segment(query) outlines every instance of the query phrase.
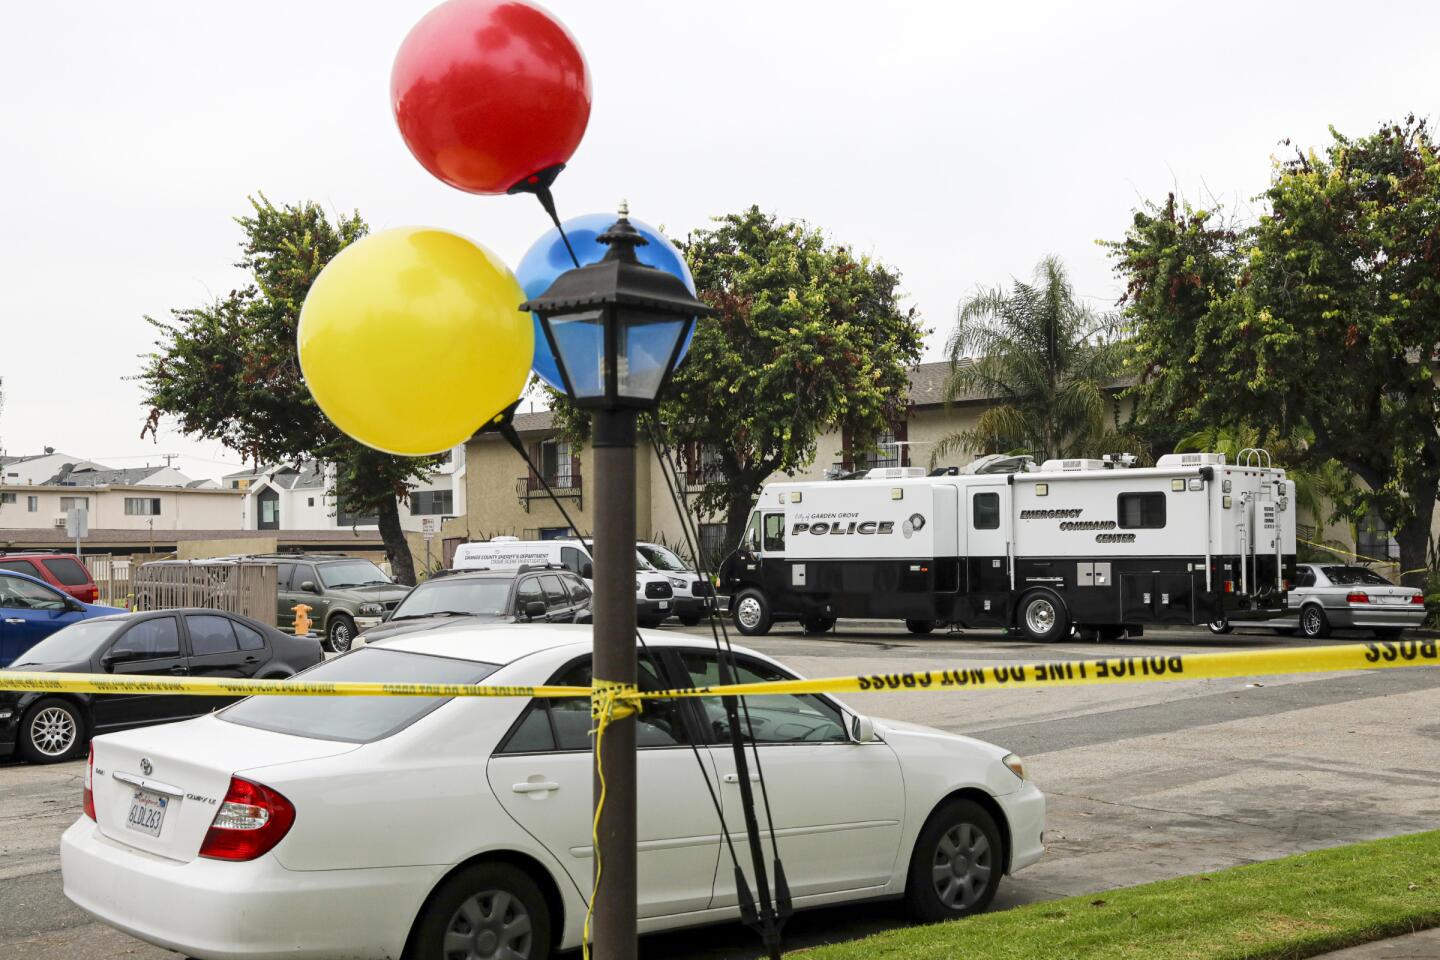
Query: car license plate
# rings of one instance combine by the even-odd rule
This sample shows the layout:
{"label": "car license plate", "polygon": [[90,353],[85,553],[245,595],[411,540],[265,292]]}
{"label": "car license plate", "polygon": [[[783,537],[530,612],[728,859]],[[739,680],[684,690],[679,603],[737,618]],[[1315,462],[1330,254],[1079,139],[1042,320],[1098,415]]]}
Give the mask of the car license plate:
{"label": "car license plate", "polygon": [[1407,597],[1389,595],[1381,595],[1378,598],[1381,603],[1390,604],[1394,604],[1407,603],[1410,599]]}
{"label": "car license plate", "polygon": [[136,789],[126,822],[129,828],[153,837],[159,837],[170,798],[160,794],[141,789]]}
{"label": "car license plate", "polygon": [[663,600],[658,602],[658,608],[662,610],[668,609],[668,601]]}

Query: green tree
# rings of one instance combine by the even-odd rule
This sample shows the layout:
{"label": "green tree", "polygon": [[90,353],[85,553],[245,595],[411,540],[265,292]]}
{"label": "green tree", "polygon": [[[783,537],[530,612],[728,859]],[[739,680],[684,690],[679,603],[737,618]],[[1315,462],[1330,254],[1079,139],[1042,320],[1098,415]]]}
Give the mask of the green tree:
{"label": "green tree", "polygon": [[[873,438],[904,415],[909,370],[919,359],[924,332],[913,308],[901,307],[900,275],[883,264],[828,241],[820,230],[763,213],[754,207],[715,219],[715,226],[692,233],[682,246],[701,297],[720,312],[699,322],[688,355],[675,374],[658,418],[671,444],[711,450],[718,466],[694,506],[703,514],[724,515],[729,539],[737,542],[760,487],[773,473],[793,473],[812,463],[820,435],[844,427],[858,438]],[[563,398],[554,397],[554,406],[569,437],[583,439],[589,425]]]}
{"label": "green tree", "polygon": [[1122,369],[1116,316],[1099,313],[1077,299],[1059,259],[1050,257],[1037,264],[1034,283],[1014,281],[1009,292],[999,287],[980,291],[964,300],[958,309],[956,326],[946,345],[952,368],[944,390],[946,403],[979,396],[992,400],[971,429],[953,433],[940,440],[931,455],[932,465],[949,452],[959,449],[977,453],[1022,452],[1041,460],[1107,452],[1131,445],[1131,439],[1120,435],[1113,386]]}
{"label": "green tree", "polygon": [[1138,392],[1148,415],[1185,417],[1190,423],[1262,425],[1279,437],[1302,425],[1314,439],[1302,451],[1305,466],[1337,461],[1362,481],[1340,496],[1340,511],[1357,522],[1374,509],[1398,540],[1406,582],[1421,584],[1440,474],[1440,410],[1434,366],[1440,339],[1440,160],[1425,122],[1410,118],[1354,140],[1333,130],[1329,146],[1276,163],[1257,222],[1227,237],[1212,227],[1207,211],[1149,207],[1138,213],[1126,239],[1111,245],[1118,271],[1127,278],[1127,311],[1136,326],[1143,376]]}
{"label": "green tree", "polygon": [[137,378],[144,386],[150,411],[144,431],[155,433],[163,416],[173,417],[182,432],[215,440],[258,464],[315,459],[333,464],[337,473],[332,493],[346,512],[376,515],[393,574],[402,583],[415,583],[414,563],[399,520],[398,504],[439,461],[434,458],[406,458],[379,453],[348,438],[321,412],[305,385],[297,356],[296,329],[305,296],[320,271],[341,249],[365,235],[367,227],[357,212],[331,221],[316,203],[276,206],[262,195],[251,199],[251,214],[236,219],[244,234],[240,267],[250,274],[250,283],[204,306],[172,310],[168,321],[145,317],[159,332],[154,351],[142,356],[145,365]]}

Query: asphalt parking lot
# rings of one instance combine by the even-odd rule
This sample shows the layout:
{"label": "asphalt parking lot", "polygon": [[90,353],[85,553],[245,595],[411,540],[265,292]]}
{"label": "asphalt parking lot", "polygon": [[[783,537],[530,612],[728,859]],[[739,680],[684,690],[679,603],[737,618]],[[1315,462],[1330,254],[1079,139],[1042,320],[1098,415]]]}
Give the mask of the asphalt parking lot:
{"label": "asphalt parking lot", "polygon": [[[998,743],[1025,756],[1030,775],[1049,797],[1048,856],[1001,885],[996,908],[1211,870],[1338,844],[1440,827],[1440,668],[1041,690],[846,695],[849,705],[874,715],[920,722]],[[15,960],[127,957],[149,960],[176,956],[89,921],[60,892],[57,837],[79,814],[82,763],[40,767],[0,763],[0,955]],[[1216,637],[1202,629],[1155,631],[1141,639],[1113,644],[1031,644],[990,634],[911,636],[902,630],[846,629],[818,640],[787,627],[747,644],[779,658],[810,677],[969,664],[985,666],[1039,660],[1304,646],[1306,641],[1260,634]],[[897,908],[881,904],[799,914],[786,932],[790,947],[849,938],[904,922]],[[756,957],[754,935],[737,926],[648,937],[641,945],[647,959]]]}

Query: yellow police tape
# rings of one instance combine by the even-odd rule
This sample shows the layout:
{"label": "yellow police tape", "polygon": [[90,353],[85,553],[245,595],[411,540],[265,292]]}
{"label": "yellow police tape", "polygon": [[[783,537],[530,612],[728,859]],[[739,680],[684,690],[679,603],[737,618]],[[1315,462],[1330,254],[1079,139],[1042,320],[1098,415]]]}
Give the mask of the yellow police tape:
{"label": "yellow police tape", "polygon": [[51,692],[178,694],[221,696],[277,695],[290,696],[541,697],[591,697],[602,702],[596,709],[614,719],[631,712],[636,701],[685,697],[896,691],[945,691],[1032,688],[1205,679],[1379,669],[1440,664],[1440,642],[1430,637],[1324,646],[1198,654],[1153,654],[1030,663],[988,667],[957,666],[945,669],[646,691],[598,680],[593,687],[398,683],[131,676],[120,678],[107,674],[45,673],[0,670],[0,690]]}

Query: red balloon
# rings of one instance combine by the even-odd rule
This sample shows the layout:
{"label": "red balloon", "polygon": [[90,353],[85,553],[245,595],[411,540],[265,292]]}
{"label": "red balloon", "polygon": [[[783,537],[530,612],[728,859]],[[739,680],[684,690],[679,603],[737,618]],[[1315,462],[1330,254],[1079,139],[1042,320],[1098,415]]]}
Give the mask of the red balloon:
{"label": "red balloon", "polygon": [[517,186],[540,184],[546,172],[568,161],[585,133],[591,107],[591,84],[585,58],[568,30],[547,12],[523,0],[448,0],[421,19],[405,38],[397,54],[391,76],[392,106],[400,132],[410,150],[426,169],[447,184],[475,194],[502,194]]}

